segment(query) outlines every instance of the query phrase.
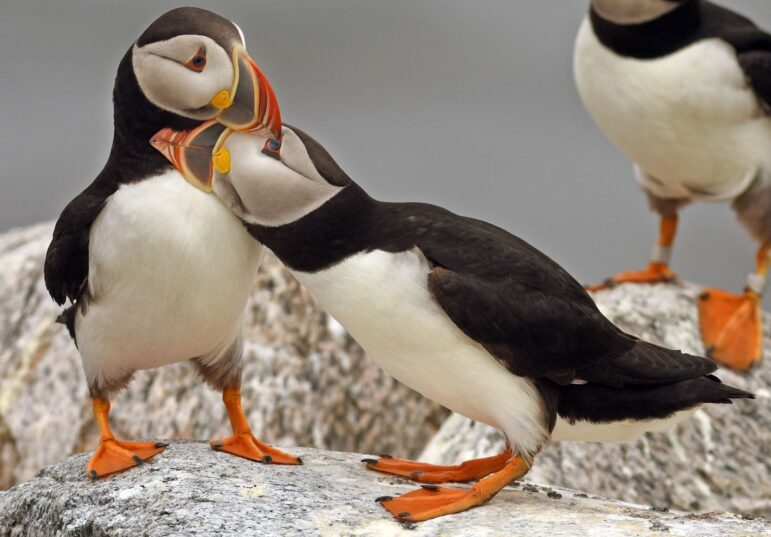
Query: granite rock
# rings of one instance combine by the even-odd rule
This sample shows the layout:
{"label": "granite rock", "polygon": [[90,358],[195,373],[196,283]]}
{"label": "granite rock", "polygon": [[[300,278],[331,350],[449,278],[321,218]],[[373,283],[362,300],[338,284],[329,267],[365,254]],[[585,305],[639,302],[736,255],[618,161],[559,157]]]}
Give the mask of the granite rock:
{"label": "granite rock", "polygon": [[43,469],[37,477],[0,495],[0,537],[36,537],[42,535],[103,537],[145,535],[150,537],[222,535],[353,537],[479,537],[525,535],[622,537],[631,535],[649,537],[667,533],[674,536],[723,537],[770,534],[769,522],[731,515],[691,515],[594,498],[565,489],[515,485],[504,490],[485,505],[466,512],[417,524],[400,524],[373,500],[383,494],[395,496],[415,488],[415,484],[368,471],[357,461],[361,456],[296,448],[306,463],[300,467],[263,465],[212,451],[205,443],[175,442],[163,453],[147,463],[118,475],[93,482],[82,474],[88,455],[78,455]]}

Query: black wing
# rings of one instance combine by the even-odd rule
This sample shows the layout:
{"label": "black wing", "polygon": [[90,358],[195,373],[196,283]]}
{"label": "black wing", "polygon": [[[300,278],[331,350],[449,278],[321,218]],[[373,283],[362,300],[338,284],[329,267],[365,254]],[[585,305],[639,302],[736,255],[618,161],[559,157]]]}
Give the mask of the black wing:
{"label": "black wing", "polygon": [[771,34],[760,28],[749,19],[726,8],[707,2],[703,2],[702,17],[703,31],[706,37],[715,36],[729,43],[736,51],[740,65],[750,86],[767,108],[771,108]]}
{"label": "black wing", "polygon": [[714,362],[703,358],[684,354],[641,341],[623,332],[604,317],[583,287],[555,262],[522,240],[486,223],[453,215],[455,219],[452,232],[434,229],[431,239],[420,242],[419,247],[435,266],[429,277],[429,289],[445,312],[461,330],[484,347],[515,374],[537,379],[545,378],[564,385],[578,379],[610,386],[666,383],[700,376],[715,370]]}
{"label": "black wing", "polygon": [[89,266],[89,238],[91,225],[99,214],[106,201],[115,191],[116,187],[97,180],[67,205],[61,214],[55,226],[52,241],[49,246],[45,261],[44,274],[46,286],[51,296],[58,304],[62,304],[68,299],[74,303],[78,301],[86,288]]}
{"label": "black wing", "polygon": [[767,110],[771,110],[771,51],[761,50],[756,50],[738,54],[739,62],[747,78],[748,83],[758,97],[764,104]]}

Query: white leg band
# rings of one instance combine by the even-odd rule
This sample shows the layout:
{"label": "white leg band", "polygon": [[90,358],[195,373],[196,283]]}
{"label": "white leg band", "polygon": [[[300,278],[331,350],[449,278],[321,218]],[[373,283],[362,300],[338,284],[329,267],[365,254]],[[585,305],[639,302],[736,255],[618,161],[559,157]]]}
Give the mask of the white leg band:
{"label": "white leg band", "polygon": [[755,273],[752,273],[747,276],[746,288],[751,291],[759,295],[762,295],[765,289],[767,284],[767,280],[766,276]]}
{"label": "white leg band", "polygon": [[656,263],[669,264],[671,257],[672,251],[670,247],[660,245],[656,244],[653,249],[650,257],[650,261]]}

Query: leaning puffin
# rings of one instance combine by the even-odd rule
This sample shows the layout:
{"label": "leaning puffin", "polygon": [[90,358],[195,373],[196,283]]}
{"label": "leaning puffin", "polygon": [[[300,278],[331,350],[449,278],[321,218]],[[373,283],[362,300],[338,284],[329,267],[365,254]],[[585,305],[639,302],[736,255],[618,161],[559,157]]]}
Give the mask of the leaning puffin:
{"label": "leaning puffin", "polygon": [[[622,332],[601,314],[587,292],[558,264],[522,240],[486,222],[459,216],[437,206],[415,203],[384,203],[371,198],[345,174],[320,144],[298,129],[285,126],[279,158],[259,150],[268,139],[234,132],[224,143],[231,157],[229,173],[215,176],[213,190],[246,223],[251,235],[274,252],[330,314],[342,324],[380,366],[403,383],[456,412],[504,431],[509,447],[499,455],[454,466],[438,466],[385,457],[364,460],[369,469],[414,479],[428,485],[397,498],[378,498],[384,507],[402,521],[420,521],[468,509],[491,499],[501,488],[526,474],[539,450],[550,440],[622,441],[671,426],[705,403],[730,403],[732,399],[753,397],[748,393],[725,385],[710,374],[717,368],[713,361],[656,346]],[[480,481],[469,490],[438,488],[434,483]]]}
{"label": "leaning puffin", "polygon": [[[243,50],[243,38],[237,26],[212,12],[193,8],[179,8],[165,14],[151,24],[121,60],[114,88],[114,139],[107,163],[94,181],[64,209],[56,225],[45,263],[45,283],[53,298],[62,305],[68,299],[73,303],[62,316],[79,349],[102,439],[86,470],[89,476],[98,477],[134,466],[165,449],[165,443],[118,441],[109,428],[109,396],[127,384],[135,371],[190,359],[210,386],[222,391],[234,435],[212,444],[213,448],[261,462],[297,464],[301,461],[260,442],[253,436],[241,407],[242,316],[263,250],[244,229],[242,224],[215,196],[193,188],[150,143],[156,133],[166,128],[189,129],[215,117],[232,124],[257,124],[265,118],[251,116],[255,95],[272,90],[248,86],[249,81],[265,80]],[[204,184],[211,169],[192,158],[190,174]]]}
{"label": "leaning puffin", "polygon": [[660,235],[647,269],[621,273],[610,279],[612,283],[631,282],[654,283],[674,280],[675,275],[669,268],[670,254],[675,235],[679,208],[694,200],[731,202],[739,219],[759,243],[755,272],[749,276],[744,293],[737,295],[709,288],[699,299],[701,334],[709,355],[726,366],[745,371],[762,358],[763,339],[760,299],[767,282],[771,244],[771,36],[740,15],[704,0],[592,0],[590,11],[579,32],[575,52],[575,75],[580,96],[592,117],[607,136],[635,163],[637,178],[652,207],[661,216]]}

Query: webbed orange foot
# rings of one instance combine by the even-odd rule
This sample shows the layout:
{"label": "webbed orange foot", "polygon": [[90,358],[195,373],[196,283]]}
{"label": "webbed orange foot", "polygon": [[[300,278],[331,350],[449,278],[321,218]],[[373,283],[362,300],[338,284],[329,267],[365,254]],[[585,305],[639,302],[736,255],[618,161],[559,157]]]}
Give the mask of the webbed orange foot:
{"label": "webbed orange foot", "polygon": [[162,452],[168,444],[157,442],[131,442],[119,441],[113,438],[102,439],[94,454],[88,464],[86,471],[89,477],[96,478],[125,470],[143,463],[153,456]]}
{"label": "webbed orange foot", "polygon": [[628,271],[622,272],[608,279],[601,284],[587,286],[587,291],[598,291],[610,288],[623,283],[637,283],[646,284],[671,283],[677,279],[677,274],[670,270],[667,264],[662,263],[652,262],[646,269],[633,271]]}
{"label": "webbed orange foot", "polygon": [[699,298],[698,306],[701,336],[708,356],[724,366],[741,371],[746,371],[762,358],[763,337],[762,314],[759,295],[751,290],[739,295],[715,289],[707,289]]}
{"label": "webbed orange foot", "polygon": [[258,440],[251,432],[247,431],[232,436],[226,439],[211,442],[210,444],[214,450],[221,451],[247,459],[268,464],[300,465],[303,461],[298,457],[292,456]]}
{"label": "webbed orange foot", "polygon": [[383,456],[378,459],[362,459],[368,469],[374,470],[383,473],[405,477],[418,482],[428,483],[467,482],[479,480],[494,472],[500,470],[512,456],[510,451],[505,451],[499,455],[467,461],[455,466],[443,466]]}
{"label": "webbed orange foot", "polygon": [[421,489],[415,490],[396,498],[390,497],[381,497],[376,500],[395,517],[402,521],[417,522],[464,511],[487,502],[504,487],[511,482],[524,476],[530,470],[531,462],[521,457],[514,457],[509,459],[501,469],[466,490],[451,489],[432,485],[423,485]]}

